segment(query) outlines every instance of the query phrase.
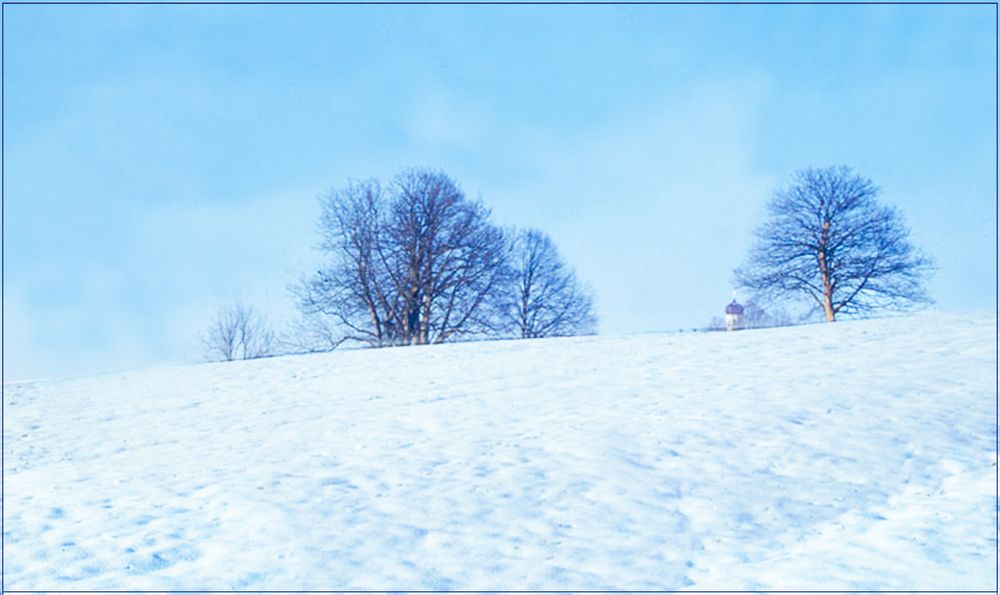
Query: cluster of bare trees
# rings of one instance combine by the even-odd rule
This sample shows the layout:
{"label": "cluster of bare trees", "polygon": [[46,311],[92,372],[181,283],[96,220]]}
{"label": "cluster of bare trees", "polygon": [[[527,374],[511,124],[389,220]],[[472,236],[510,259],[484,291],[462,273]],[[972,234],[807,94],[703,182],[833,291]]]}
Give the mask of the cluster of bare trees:
{"label": "cluster of bare trees", "polygon": [[320,227],[329,263],[295,288],[300,308],[318,327],[343,329],[342,338],[371,346],[416,345],[485,337],[537,337],[592,333],[596,325],[592,297],[561,258],[550,239],[538,231],[507,232],[491,222],[489,210],[478,201],[468,199],[451,178],[438,171],[411,170],[399,175],[386,187],[374,179],[352,183],[323,197]]}
{"label": "cluster of bare trees", "polygon": [[[386,186],[375,180],[356,181],[321,197],[321,248],[328,257],[327,264],[292,289],[303,317],[280,343],[288,351],[331,351],[345,341],[375,347],[429,344],[480,338],[531,338],[596,333],[592,292],[579,282],[548,236],[538,230],[504,230],[491,222],[489,210],[480,202],[468,199],[453,180],[441,172],[415,169],[401,173]],[[220,312],[206,342],[215,359],[241,359],[271,354],[278,344],[253,311],[239,305]],[[244,335],[261,341],[245,346]]]}
{"label": "cluster of bare trees", "polygon": [[353,184],[324,196],[321,230],[324,235],[322,247],[332,259],[329,265],[302,283],[298,291],[300,304],[306,316],[330,316],[346,330],[346,338],[373,346],[429,344],[491,331],[497,323],[491,298],[505,283],[504,259],[507,251],[502,231],[488,222],[488,212],[481,204],[467,200],[454,183],[445,175],[413,170],[398,176],[387,191],[375,179]]}

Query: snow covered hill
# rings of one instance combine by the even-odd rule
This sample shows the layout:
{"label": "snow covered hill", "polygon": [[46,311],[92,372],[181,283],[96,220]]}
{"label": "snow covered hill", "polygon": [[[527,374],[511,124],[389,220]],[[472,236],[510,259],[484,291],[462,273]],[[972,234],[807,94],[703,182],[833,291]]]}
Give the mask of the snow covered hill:
{"label": "snow covered hill", "polygon": [[73,380],[7,384],[4,388],[4,587],[23,590],[166,589],[704,589],[994,589],[996,566],[996,321],[932,313],[919,316],[734,333],[633,335],[350,351],[252,361],[152,369]]}

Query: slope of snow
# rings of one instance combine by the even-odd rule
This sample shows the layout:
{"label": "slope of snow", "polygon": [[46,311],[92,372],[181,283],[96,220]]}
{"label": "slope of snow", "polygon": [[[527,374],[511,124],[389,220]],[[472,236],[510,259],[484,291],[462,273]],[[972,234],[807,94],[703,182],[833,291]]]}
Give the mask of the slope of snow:
{"label": "slope of snow", "polygon": [[148,589],[477,589],[851,589],[993,589],[996,569],[996,321],[942,313],[912,317],[732,333],[647,335],[501,342],[357,351],[145,370],[73,380],[4,385],[4,587],[25,590]]}

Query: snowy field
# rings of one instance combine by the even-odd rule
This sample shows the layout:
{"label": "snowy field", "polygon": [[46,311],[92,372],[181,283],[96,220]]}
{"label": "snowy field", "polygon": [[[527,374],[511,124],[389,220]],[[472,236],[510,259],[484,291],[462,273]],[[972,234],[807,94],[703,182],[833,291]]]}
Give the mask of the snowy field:
{"label": "snowy field", "polygon": [[993,590],[996,570],[995,320],[932,313],[919,316],[734,333],[634,335],[350,351],[245,362],[159,368],[73,380],[4,384],[4,579],[7,590],[148,589],[438,589],[692,589]]}

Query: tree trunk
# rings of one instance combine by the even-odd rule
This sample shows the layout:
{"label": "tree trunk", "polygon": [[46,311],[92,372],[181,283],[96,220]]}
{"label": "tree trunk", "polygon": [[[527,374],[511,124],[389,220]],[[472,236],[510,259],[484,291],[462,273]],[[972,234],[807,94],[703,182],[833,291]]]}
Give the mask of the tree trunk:
{"label": "tree trunk", "polygon": [[832,297],[829,290],[829,281],[828,277],[824,276],[824,292],[823,303],[825,318],[827,322],[835,322],[835,314],[832,305]]}
{"label": "tree trunk", "polygon": [[821,277],[823,288],[823,305],[826,322],[835,322],[835,315],[832,303],[832,285],[830,277],[830,272],[827,265],[826,252],[826,245],[830,226],[829,222],[825,222],[822,230],[818,255]]}

